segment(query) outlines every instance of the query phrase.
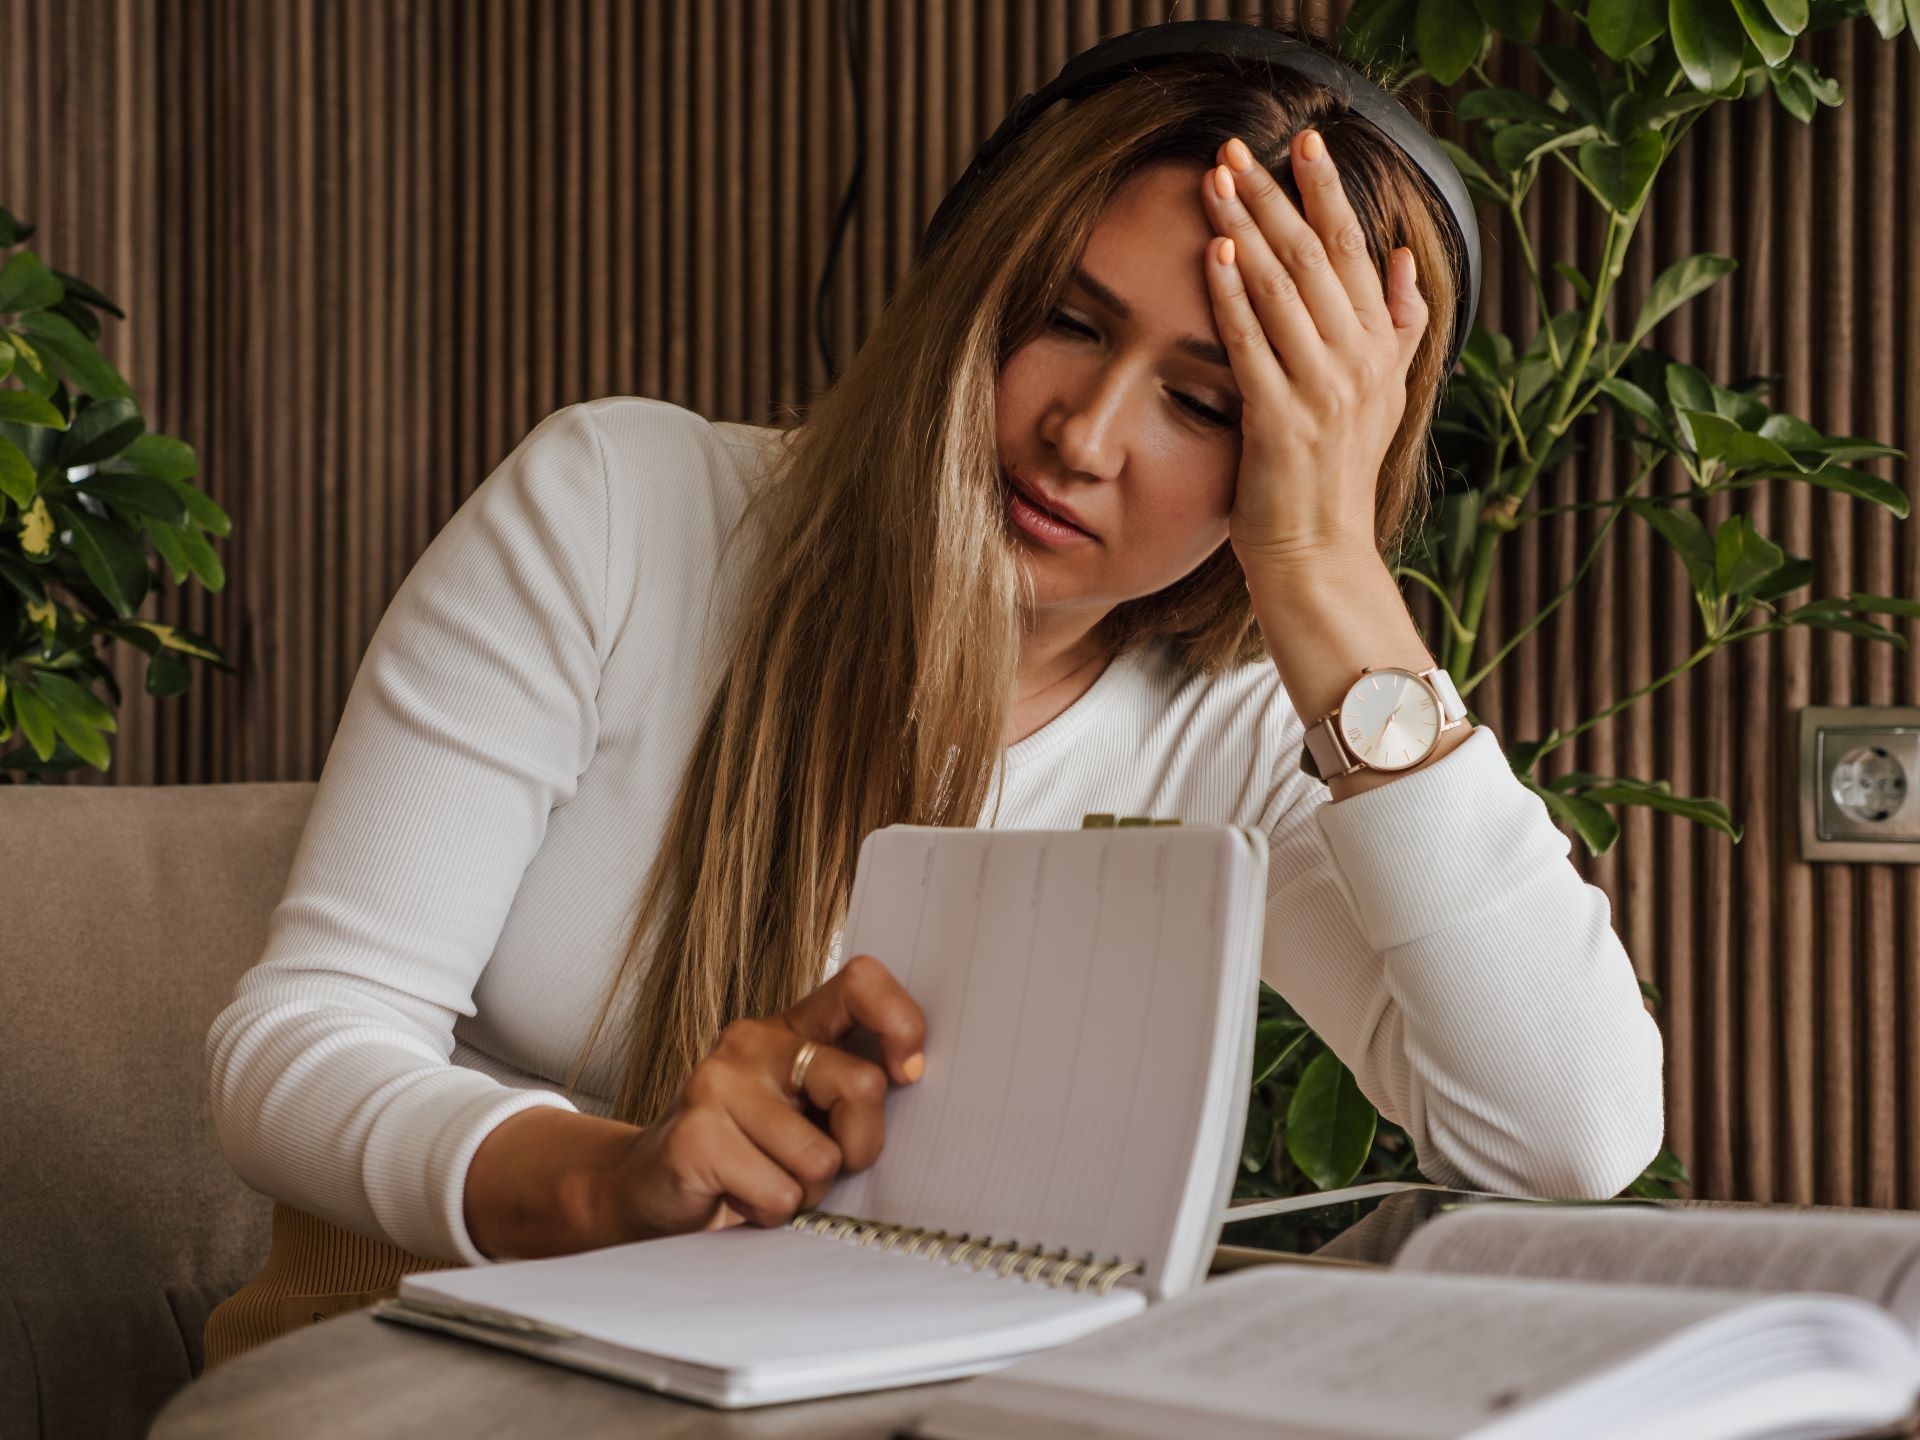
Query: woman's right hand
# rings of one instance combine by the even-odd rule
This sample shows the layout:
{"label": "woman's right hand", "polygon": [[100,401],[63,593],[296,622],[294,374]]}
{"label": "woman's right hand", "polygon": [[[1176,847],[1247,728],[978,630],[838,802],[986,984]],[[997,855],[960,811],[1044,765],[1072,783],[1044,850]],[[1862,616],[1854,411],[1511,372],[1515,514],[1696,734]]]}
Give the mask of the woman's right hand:
{"label": "woman's right hand", "polygon": [[[658,1121],[635,1134],[619,1156],[602,1196],[613,1233],[627,1241],[718,1227],[742,1219],[760,1226],[778,1226],[821,1201],[836,1176],[871,1166],[883,1147],[885,1099],[891,1084],[913,1083],[923,1073],[924,1015],[880,960],[865,954],[852,957],[836,974],[786,1012],[764,1019],[735,1021],[725,1029],[716,1048],[696,1066],[677,1100]],[[884,1067],[839,1046],[856,1029],[871,1032],[878,1040]],[[808,1040],[818,1044],[805,1073],[804,1096],[793,1095],[788,1083],[798,1054]],[[807,1111],[825,1119],[824,1130]]]}

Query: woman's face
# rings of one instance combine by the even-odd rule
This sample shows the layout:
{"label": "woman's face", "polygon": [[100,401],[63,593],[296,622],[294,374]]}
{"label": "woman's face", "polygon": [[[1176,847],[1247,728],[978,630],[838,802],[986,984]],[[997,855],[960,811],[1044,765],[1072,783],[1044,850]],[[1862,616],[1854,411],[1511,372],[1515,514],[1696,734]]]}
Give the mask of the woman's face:
{"label": "woman's face", "polygon": [[1003,474],[1009,522],[1029,558],[1040,608],[1087,611],[1094,620],[1118,604],[1156,592],[1190,573],[1226,539],[1241,449],[1239,394],[1221,343],[1204,274],[1205,248],[1214,233],[1199,192],[1206,166],[1168,161],[1135,173],[1111,201],[1088,242],[1070,291],[1041,334],[1008,357],[997,382],[997,436],[1003,469],[1070,510],[1089,534],[1056,539],[1036,532],[1034,519]]}

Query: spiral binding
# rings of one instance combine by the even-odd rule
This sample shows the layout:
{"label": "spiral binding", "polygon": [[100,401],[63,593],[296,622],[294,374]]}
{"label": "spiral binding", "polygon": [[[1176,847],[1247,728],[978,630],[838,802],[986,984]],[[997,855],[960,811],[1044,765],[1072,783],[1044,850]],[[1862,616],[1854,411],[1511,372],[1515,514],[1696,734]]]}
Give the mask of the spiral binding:
{"label": "spiral binding", "polygon": [[904,1242],[902,1253],[928,1259],[944,1258],[951,1264],[969,1264],[977,1272],[992,1266],[1001,1276],[1011,1277],[1018,1267],[1022,1281],[1042,1280],[1056,1289],[1071,1280],[1076,1294],[1092,1289],[1107,1295],[1120,1279],[1143,1268],[1138,1263],[1117,1261],[1099,1262],[1092,1252],[1077,1258],[1064,1249],[1056,1252],[1023,1246],[1018,1242],[874,1222],[834,1213],[808,1210],[794,1216],[788,1227],[828,1238],[893,1250]]}

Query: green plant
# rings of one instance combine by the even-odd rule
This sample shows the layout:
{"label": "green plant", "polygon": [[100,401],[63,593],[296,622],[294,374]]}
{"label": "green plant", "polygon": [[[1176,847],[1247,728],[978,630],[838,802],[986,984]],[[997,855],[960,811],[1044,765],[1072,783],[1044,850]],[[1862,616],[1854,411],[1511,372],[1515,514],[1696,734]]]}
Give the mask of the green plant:
{"label": "green plant", "polygon": [[[1605,312],[1660,169],[1710,105],[1770,93],[1801,123],[1842,100],[1838,84],[1792,54],[1797,38],[1866,16],[1887,41],[1906,29],[1920,45],[1920,0],[1554,0],[1584,27],[1593,49],[1535,42],[1544,0],[1357,0],[1340,35],[1340,50],[1396,91],[1421,73],[1445,87],[1473,74],[1453,113],[1471,125],[1472,150],[1443,141],[1475,198],[1507,215],[1538,306],[1538,329],[1526,346],[1475,325],[1433,427],[1449,483],[1424,532],[1396,559],[1394,573],[1435,595],[1446,627],[1435,653],[1466,699],[1576,588],[1625,514],[1650,526],[1686,568],[1704,635],[1684,662],[1572,727],[1506,745],[1513,772],[1598,856],[1620,835],[1610,806],[1639,805],[1716,829],[1738,844],[1743,832],[1718,798],[1675,795],[1668,780],[1573,772],[1542,782],[1541,758],[1733,644],[1798,624],[1905,646],[1905,637],[1863,615],[1920,618],[1920,601],[1853,592],[1780,607],[1815,578],[1814,564],[1767,539],[1746,514],[1731,514],[1710,533],[1694,506],[1705,498],[1780,480],[1832,490],[1909,515],[1903,488],[1846,463],[1906,453],[1862,438],[1826,434],[1760,399],[1776,377],[1750,377],[1727,387],[1642,342],[1661,320],[1737,269],[1733,257],[1708,253],[1683,258],[1660,273],[1624,337],[1612,335]],[[1413,1173],[1405,1133],[1380,1119],[1332,1052],[1270,991],[1264,994],[1240,1194],[1285,1194]],[[1502,542],[1536,519],[1587,509],[1607,512],[1570,582],[1483,661],[1477,657],[1480,626]],[[1605,243],[1596,275],[1553,262],[1579,303],[1555,314],[1520,212],[1527,194],[1546,164],[1563,166],[1606,216]],[[1574,427],[1605,408],[1630,443],[1635,472],[1619,497],[1522,508],[1536,482],[1582,448]],[[1546,78],[1547,99],[1492,84],[1483,62],[1501,38],[1521,47]],[[1629,1192],[1659,1197],[1689,1178],[1681,1161],[1665,1148]],[[1687,481],[1676,493],[1641,494],[1643,485],[1671,458]]]}
{"label": "green plant", "polygon": [[[228,535],[232,523],[223,508],[190,482],[198,461],[187,443],[148,430],[126,381],[98,349],[102,311],[124,320],[125,314],[98,290],[21,249],[0,270],[0,743],[24,738],[0,756],[0,783],[40,783],[47,774],[88,764],[107,772],[116,716],[92,688],[99,681],[117,706],[123,697],[102,648],[123,640],[146,653],[145,687],[153,696],[175,696],[193,684],[186,656],[232,671],[219,645],[184,628],[138,618],[138,610],[160,581],[145,552],[150,541],[178,585],[190,575],[212,592],[224,588],[225,573],[208,537]],[[0,252],[19,246],[36,230],[0,207]]]}

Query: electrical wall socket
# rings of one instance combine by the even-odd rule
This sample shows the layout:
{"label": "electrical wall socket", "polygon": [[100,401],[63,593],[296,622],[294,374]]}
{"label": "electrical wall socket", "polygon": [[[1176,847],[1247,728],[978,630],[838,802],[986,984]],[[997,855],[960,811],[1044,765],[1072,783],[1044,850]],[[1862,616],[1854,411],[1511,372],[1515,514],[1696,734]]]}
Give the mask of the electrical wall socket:
{"label": "electrical wall socket", "polygon": [[1799,711],[1799,827],[1803,860],[1884,863],[1920,863],[1920,707],[1812,706]]}

